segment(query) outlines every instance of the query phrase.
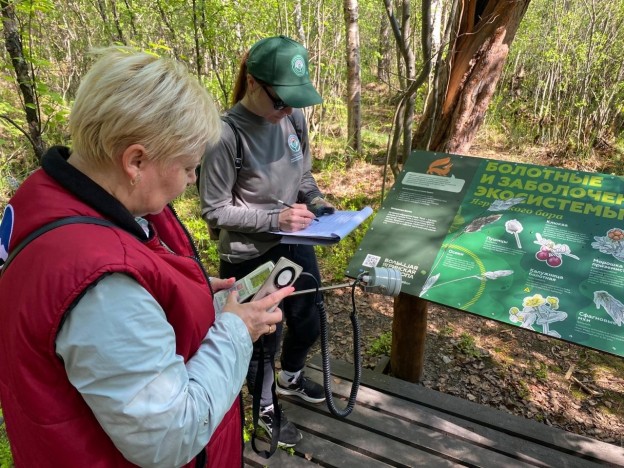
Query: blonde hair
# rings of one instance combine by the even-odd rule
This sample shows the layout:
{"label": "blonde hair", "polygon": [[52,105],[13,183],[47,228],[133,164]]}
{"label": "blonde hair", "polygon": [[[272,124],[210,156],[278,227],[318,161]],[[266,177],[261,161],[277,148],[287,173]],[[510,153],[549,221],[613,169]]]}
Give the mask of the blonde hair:
{"label": "blonde hair", "polygon": [[221,128],[219,115],[212,99],[204,87],[190,74],[184,65],[171,59],[159,57],[124,47],[111,47],[94,51],[100,57],[81,81],[69,119],[69,128],[72,139],[72,151],[84,161],[98,166],[107,165],[132,144],[143,144],[150,158],[166,163],[182,156],[193,156],[203,154],[206,146],[218,143]]}

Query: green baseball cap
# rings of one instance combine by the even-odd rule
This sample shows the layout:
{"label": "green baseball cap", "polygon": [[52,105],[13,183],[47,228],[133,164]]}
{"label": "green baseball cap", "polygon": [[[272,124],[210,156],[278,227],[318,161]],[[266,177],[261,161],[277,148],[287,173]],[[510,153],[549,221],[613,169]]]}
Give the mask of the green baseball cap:
{"label": "green baseball cap", "polygon": [[256,79],[270,86],[284,103],[293,108],[302,108],[322,103],[322,98],[311,83],[308,67],[308,52],[301,44],[285,36],[277,36],[263,39],[255,43],[249,51],[247,62],[247,71]]}

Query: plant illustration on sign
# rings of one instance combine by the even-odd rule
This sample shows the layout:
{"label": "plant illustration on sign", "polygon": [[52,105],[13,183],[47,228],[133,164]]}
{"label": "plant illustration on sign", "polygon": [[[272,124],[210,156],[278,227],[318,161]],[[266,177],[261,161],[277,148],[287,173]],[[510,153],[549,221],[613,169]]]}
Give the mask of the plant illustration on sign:
{"label": "plant illustration on sign", "polygon": [[544,238],[538,233],[536,233],[537,240],[533,243],[540,245],[540,249],[535,256],[538,260],[546,262],[551,267],[555,268],[561,266],[562,262],[562,256],[567,256],[574,259],[579,260],[579,257],[571,253],[571,250],[567,244],[558,244],[551,240]]}
{"label": "plant illustration on sign", "polygon": [[624,304],[606,291],[594,291],[594,303],[598,309],[602,306],[618,326],[622,326],[624,322]]}
{"label": "plant illustration on sign", "polygon": [[494,215],[490,215],[485,217],[481,217],[474,220],[467,226],[465,227],[464,232],[476,232],[480,231],[483,227],[487,225],[495,222],[499,220],[502,216],[502,214],[498,214]]}
{"label": "plant illustration on sign", "polygon": [[467,279],[477,279],[480,281],[491,280],[495,280],[501,277],[512,275],[514,273],[513,270],[498,270],[494,271],[487,271],[482,274],[476,275],[472,275],[458,278],[444,282],[436,283],[440,276],[439,273],[431,276],[427,279],[421,291],[419,296],[423,296],[428,290],[432,288]]}
{"label": "plant illustration on sign", "polygon": [[620,261],[624,261],[624,230],[617,228],[608,229],[606,236],[594,236],[595,242],[592,242],[591,246],[603,253],[611,255],[616,259]]}
{"label": "plant illustration on sign", "polygon": [[539,324],[542,328],[542,333],[554,337],[561,338],[561,335],[555,330],[550,330],[550,324],[555,322],[564,321],[568,315],[566,312],[558,310],[559,306],[559,298],[550,296],[544,298],[540,293],[524,298],[521,311],[518,307],[511,307],[509,310],[509,318],[512,323],[520,323],[520,327],[536,331],[534,326]]}
{"label": "plant illustration on sign", "polygon": [[516,198],[512,198],[505,200],[496,200],[492,203],[488,209],[488,211],[505,211],[517,204],[521,203],[526,199],[523,197]]}

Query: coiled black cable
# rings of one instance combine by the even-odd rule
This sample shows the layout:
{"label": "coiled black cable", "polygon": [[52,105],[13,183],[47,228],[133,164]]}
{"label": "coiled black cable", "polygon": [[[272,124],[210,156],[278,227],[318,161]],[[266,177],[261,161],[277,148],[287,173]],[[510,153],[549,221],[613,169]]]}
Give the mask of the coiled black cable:
{"label": "coiled black cable", "polygon": [[340,411],[335,405],[331,386],[331,374],[329,350],[329,339],[326,310],[319,290],[320,286],[317,279],[313,276],[306,273],[301,273],[313,278],[316,284],[316,294],[317,300],[316,305],[318,309],[319,313],[321,336],[321,347],[324,389],[328,408],[333,415],[344,418],[348,416],[354,408],[361,379],[361,357],[360,346],[361,340],[359,320],[357,314],[355,303],[355,288],[359,284],[361,275],[356,280],[352,286],[351,294],[352,304],[352,310],[350,317],[353,330],[353,351],[354,373],[350,394],[347,404],[344,410]]}

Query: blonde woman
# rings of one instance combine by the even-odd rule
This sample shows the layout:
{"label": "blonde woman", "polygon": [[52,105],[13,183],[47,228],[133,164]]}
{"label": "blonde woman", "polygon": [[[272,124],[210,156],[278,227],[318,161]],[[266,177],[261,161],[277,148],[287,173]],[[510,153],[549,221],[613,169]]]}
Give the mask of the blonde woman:
{"label": "blonde woman", "polygon": [[[195,170],[206,146],[219,140],[221,124],[211,98],[181,64],[130,49],[103,49],[100,58],[82,80],[70,117],[71,148],[54,146],[43,156],[42,167],[25,181],[5,209],[0,231],[8,248],[0,278],[0,398],[16,466],[81,467],[165,467],[182,466],[239,467],[243,461],[239,393],[247,371],[253,341],[275,329],[282,312],[266,312],[292,291],[291,287],[252,304],[240,305],[232,292],[222,314],[215,318],[209,280],[188,234],[168,204],[195,181]],[[215,290],[230,286],[233,280],[212,280]]]}

